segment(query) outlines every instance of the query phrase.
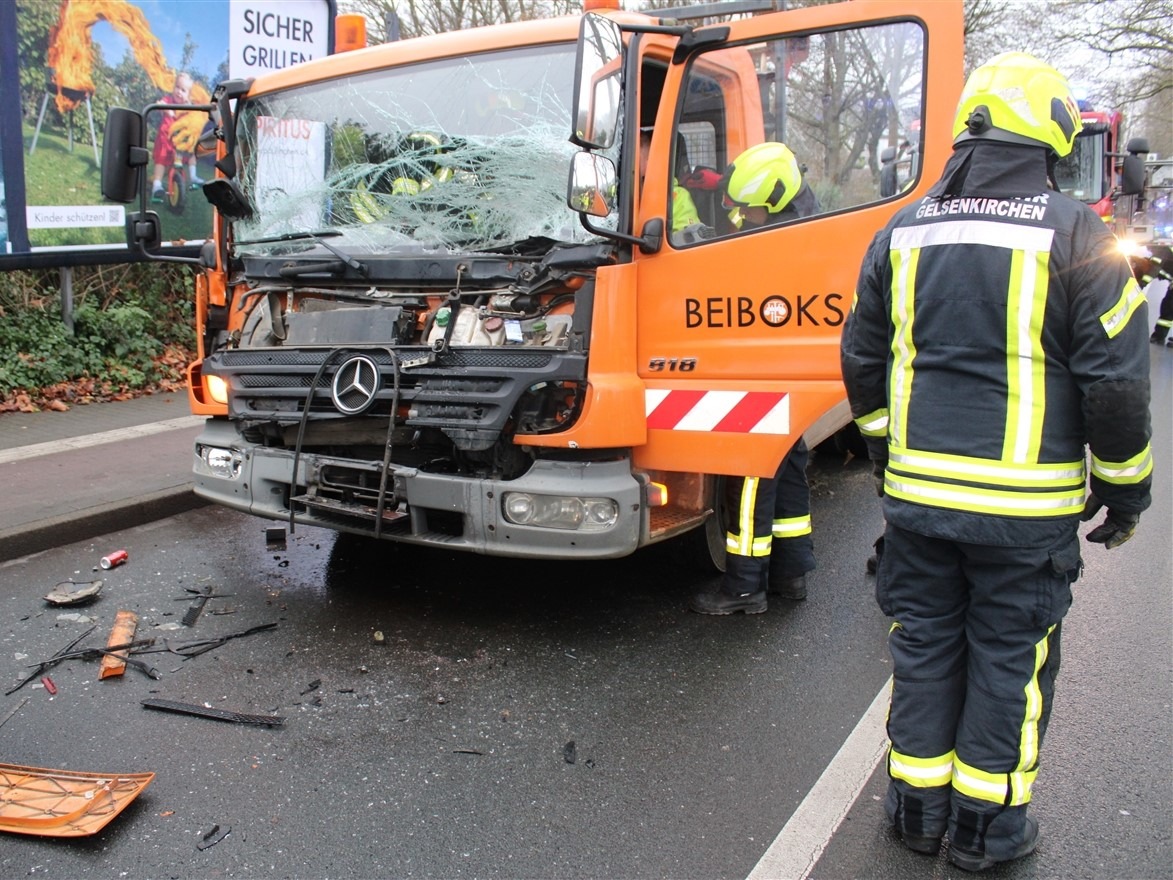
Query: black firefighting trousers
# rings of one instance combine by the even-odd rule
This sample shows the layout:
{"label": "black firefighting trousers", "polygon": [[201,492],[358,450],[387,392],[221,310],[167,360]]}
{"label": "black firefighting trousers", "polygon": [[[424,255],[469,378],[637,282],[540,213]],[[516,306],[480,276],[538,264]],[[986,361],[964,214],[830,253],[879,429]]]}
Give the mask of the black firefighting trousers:
{"label": "black firefighting trousers", "polygon": [[1060,658],[1060,625],[1072,601],[1071,586],[1082,569],[1076,527],[1055,546],[1038,548],[983,546],[921,535],[888,524],[877,571],[876,596],[881,610],[893,620],[889,635],[894,681],[888,725],[889,740],[887,812],[900,834],[932,838],[948,831],[952,844],[997,858],[1010,858],[1025,833],[1025,814],[1049,717]]}
{"label": "black firefighting trousers", "polygon": [[783,461],[773,479],[758,478],[730,479],[726,481],[727,493],[725,502],[729,525],[726,543],[726,569],[722,588],[729,593],[755,593],[767,587],[768,580],[779,582],[807,573],[816,567],[811,532],[810,497],[806,473],[810,452],[801,437]]}

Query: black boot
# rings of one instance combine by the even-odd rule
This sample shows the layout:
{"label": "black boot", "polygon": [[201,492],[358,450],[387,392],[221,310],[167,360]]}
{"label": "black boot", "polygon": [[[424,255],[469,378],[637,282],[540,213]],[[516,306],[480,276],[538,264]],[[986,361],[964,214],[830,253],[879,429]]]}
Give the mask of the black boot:
{"label": "black boot", "polygon": [[806,600],[808,593],[805,574],[801,574],[795,577],[770,577],[768,585],[768,595],[776,595],[782,598],[797,601]]}
{"label": "black boot", "polygon": [[991,855],[987,852],[968,849],[951,842],[947,855],[950,862],[964,870],[973,872],[982,871],[994,865],[1020,858],[1035,852],[1039,838],[1039,827],[1034,817],[1026,816],[1022,841],[1009,852],[998,856]]}
{"label": "black boot", "polygon": [[752,593],[730,593],[723,590],[702,592],[693,596],[689,604],[690,609],[698,613],[713,615],[727,615],[739,612],[754,614],[765,612],[767,608],[767,595],[765,589]]}

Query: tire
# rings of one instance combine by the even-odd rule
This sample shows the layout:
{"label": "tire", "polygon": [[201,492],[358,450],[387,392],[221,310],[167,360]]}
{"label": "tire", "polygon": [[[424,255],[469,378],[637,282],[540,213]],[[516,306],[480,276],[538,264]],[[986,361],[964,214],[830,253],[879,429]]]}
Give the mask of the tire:
{"label": "tire", "polygon": [[690,569],[719,574],[725,571],[726,538],[728,523],[724,505],[725,489],[725,481],[730,478],[723,476],[715,477],[713,512],[703,524],[681,536],[679,540],[682,546],[681,561]]}
{"label": "tire", "polygon": [[182,214],[185,206],[186,196],[186,188],[182,171],[173,171],[167,176],[167,185],[165,195],[165,203],[169,211],[174,214]]}

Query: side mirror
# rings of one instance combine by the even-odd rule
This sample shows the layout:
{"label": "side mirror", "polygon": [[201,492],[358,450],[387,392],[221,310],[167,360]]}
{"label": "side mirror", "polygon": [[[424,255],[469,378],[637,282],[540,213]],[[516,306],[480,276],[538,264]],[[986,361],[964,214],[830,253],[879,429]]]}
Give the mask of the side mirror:
{"label": "side mirror", "polygon": [[158,251],[162,244],[161,228],[159,215],[154,211],[128,213],[126,217],[126,238],[132,249],[137,246],[144,252],[149,253]]}
{"label": "side mirror", "polygon": [[202,189],[205,198],[225,218],[231,220],[245,219],[253,215],[252,207],[241,191],[235,180],[230,180],[223,178],[217,178],[206,183]]}
{"label": "side mirror", "polygon": [[140,169],[148,164],[150,156],[144,145],[144,124],[142,115],[129,109],[116,107],[109,109],[103,139],[103,153],[101,169],[101,191],[104,198],[115,202],[130,203],[138,196]]}
{"label": "side mirror", "polygon": [[586,152],[580,152],[573,157],[568,187],[567,204],[575,211],[597,217],[606,217],[612,212],[614,205],[613,201],[617,191],[617,174],[614,164],[606,157]]}
{"label": "side mirror", "polygon": [[1122,163],[1120,191],[1122,195],[1129,196],[1138,195],[1143,192],[1145,177],[1145,161],[1142,155],[1131,153],[1123,158]]}
{"label": "side mirror", "polygon": [[617,24],[605,17],[592,12],[582,17],[576,61],[574,96],[572,111],[573,130],[570,140],[577,145],[590,149],[605,149],[613,145],[618,125],[620,107],[623,46],[621,33]]}

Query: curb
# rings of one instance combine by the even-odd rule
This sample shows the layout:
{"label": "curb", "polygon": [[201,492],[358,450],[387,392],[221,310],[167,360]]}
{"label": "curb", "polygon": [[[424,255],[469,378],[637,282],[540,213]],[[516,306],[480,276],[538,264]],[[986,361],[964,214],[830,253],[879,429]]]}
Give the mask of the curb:
{"label": "curb", "polygon": [[6,562],[74,542],[88,540],[103,534],[139,526],[170,516],[206,506],[209,502],[194,493],[191,483],[163,490],[72,514],[39,521],[0,531],[0,562]]}

